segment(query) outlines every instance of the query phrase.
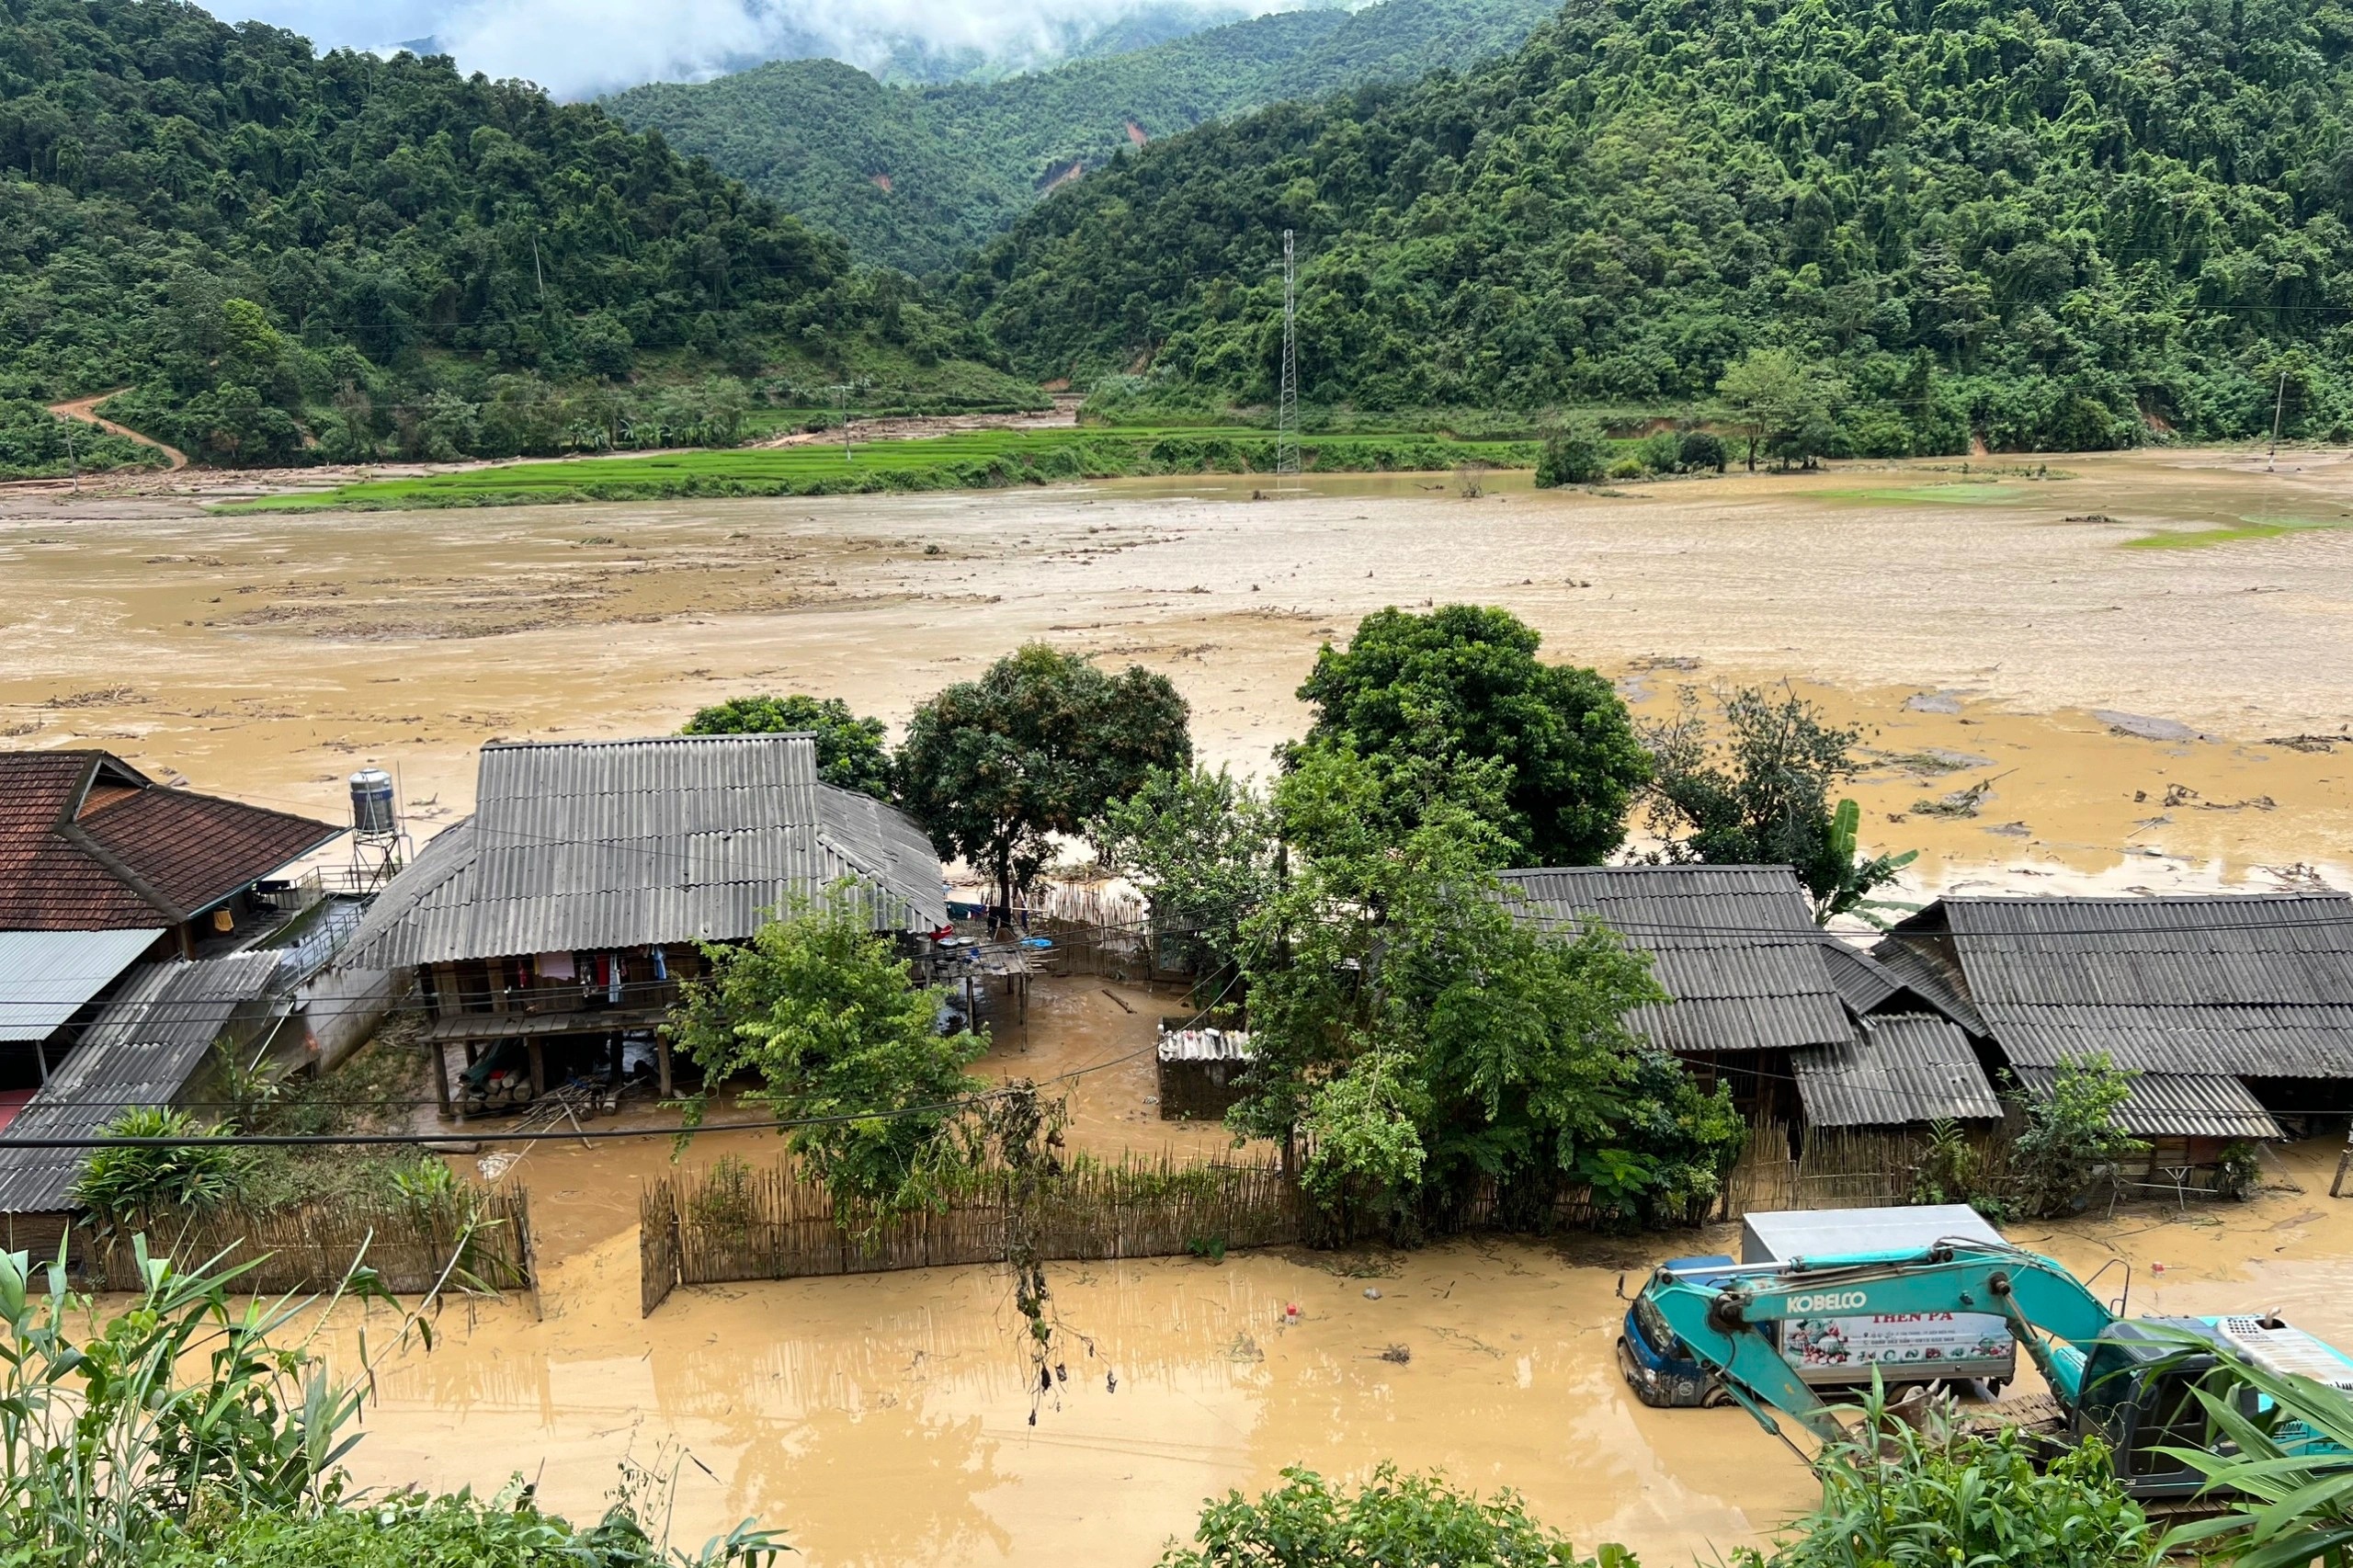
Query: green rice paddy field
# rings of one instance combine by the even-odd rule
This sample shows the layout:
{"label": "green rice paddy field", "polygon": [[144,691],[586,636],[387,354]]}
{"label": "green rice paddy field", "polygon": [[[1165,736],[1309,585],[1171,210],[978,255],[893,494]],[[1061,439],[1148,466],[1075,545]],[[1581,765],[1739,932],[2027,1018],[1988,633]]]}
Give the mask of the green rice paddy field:
{"label": "green rice paddy field", "polygon": [[[1124,428],[981,431],[843,448],[829,444],[537,461],[409,478],[374,481],[226,504],[218,509],[230,512],[442,507],[701,496],[754,496],[987,488],[1137,475],[1272,472],[1276,467],[1275,439],[1263,428]],[[1538,452],[1534,442],[1454,440],[1434,435],[1353,435],[1308,437],[1302,442],[1302,467],[1314,472],[1428,472],[1478,464],[1499,468],[1532,468]]]}

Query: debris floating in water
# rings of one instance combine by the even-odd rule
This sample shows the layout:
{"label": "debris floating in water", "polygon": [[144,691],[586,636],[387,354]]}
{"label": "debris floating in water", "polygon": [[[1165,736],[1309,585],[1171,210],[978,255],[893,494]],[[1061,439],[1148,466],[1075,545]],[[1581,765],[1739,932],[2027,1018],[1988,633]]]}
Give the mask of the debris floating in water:
{"label": "debris floating in water", "polygon": [[1382,1299],[1382,1293],[1378,1288],[1369,1287],[1363,1292],[1365,1299],[1371,1301],[1378,1301]]}

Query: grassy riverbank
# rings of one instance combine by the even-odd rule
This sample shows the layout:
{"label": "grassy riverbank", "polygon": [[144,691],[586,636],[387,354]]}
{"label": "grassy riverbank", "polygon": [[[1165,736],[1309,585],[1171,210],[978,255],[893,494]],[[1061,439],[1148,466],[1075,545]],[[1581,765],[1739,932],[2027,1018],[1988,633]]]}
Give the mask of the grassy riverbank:
{"label": "grassy riverbank", "polygon": [[[420,508],[700,497],[796,495],[996,488],[1065,481],[1149,475],[1273,472],[1276,441],[1265,429],[1224,427],[981,431],[843,448],[830,444],[543,461],[350,484],[227,504],[222,512]],[[1302,465],[1313,472],[1439,471],[1472,466],[1532,468],[1537,446],[1524,441],[1462,441],[1415,434],[1312,437],[1302,443]]]}

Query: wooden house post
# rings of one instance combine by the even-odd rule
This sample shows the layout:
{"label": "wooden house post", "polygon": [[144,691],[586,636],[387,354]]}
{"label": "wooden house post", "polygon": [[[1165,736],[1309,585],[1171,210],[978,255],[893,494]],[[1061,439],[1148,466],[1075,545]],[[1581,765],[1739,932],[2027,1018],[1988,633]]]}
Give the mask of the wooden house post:
{"label": "wooden house post", "polygon": [[542,1043],[538,1038],[531,1038],[527,1041],[527,1045],[532,1096],[535,1101],[544,1095],[546,1086]]}
{"label": "wooden house post", "polygon": [[672,1061],[670,1044],[665,1032],[656,1031],[656,1049],[659,1096],[665,1101],[672,1096]]}
{"label": "wooden house post", "polygon": [[440,1119],[449,1120],[453,1114],[449,1080],[446,1041],[437,1040],[432,1043],[434,1079]]}

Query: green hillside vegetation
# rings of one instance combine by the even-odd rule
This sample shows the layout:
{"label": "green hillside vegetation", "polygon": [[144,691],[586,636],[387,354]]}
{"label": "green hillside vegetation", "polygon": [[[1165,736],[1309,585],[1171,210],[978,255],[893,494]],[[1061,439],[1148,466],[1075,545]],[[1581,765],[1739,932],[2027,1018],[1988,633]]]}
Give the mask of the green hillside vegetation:
{"label": "green hillside vegetation", "polygon": [[844,236],[858,256],[924,275],[946,270],[1012,222],[1060,178],[1120,163],[1140,136],[1154,140],[1256,106],[1369,82],[1411,79],[1438,65],[1466,66],[1515,48],[1555,6],[1552,0],[1385,0],[1358,12],[1324,8],[1276,13],[1130,52],[1073,62],[1051,71],[994,82],[925,87],[887,86],[851,66],[821,60],[782,62],[699,85],[647,85],[608,100],[614,114],[742,179],[815,226]]}
{"label": "green hillside vegetation", "polygon": [[43,402],[130,387],[105,412],[205,461],[240,463],[497,455],[647,442],[655,427],[722,441],[762,399],[848,379],[881,401],[1039,402],[1036,392],[978,362],[983,347],[957,317],[896,274],[857,268],[842,244],[593,107],[558,105],[529,85],[460,76],[449,62],[338,51],[320,58],[299,35],[255,23],[233,28],[174,0],[0,0],[0,397]]}
{"label": "green hillside vegetation", "polygon": [[1760,348],[1737,379],[1748,392],[1777,378],[1828,410],[1818,449],[1877,455],[1966,451],[1973,433],[1999,449],[2107,449],[2164,433],[2218,439],[2268,430],[2281,389],[2288,434],[2344,438],[2353,420],[2345,365],[2353,343],[2353,140],[2347,133],[2353,11],[2295,0],[1613,0],[1572,7],[1510,58],[1472,73],[1280,107],[1153,146],[1040,203],[968,272],[961,296],[1020,369],[1087,381],[1143,371],[1111,387],[1142,408],[1265,403],[1278,365],[1279,233],[1296,229],[1302,252],[1300,363],[1308,399],[1364,408],[1712,407],[1728,369]]}
{"label": "green hillside vegetation", "polygon": [[[1273,473],[1276,455],[1272,435],[1260,427],[1187,427],[976,432],[858,445],[848,456],[836,445],[587,459],[473,469],[417,478],[366,482],[222,506],[221,512],[421,508],[669,498],[799,495],[988,488],[1128,476]],[[1465,442],[1419,435],[1313,437],[1301,445],[1307,472],[1418,472],[1531,467],[1537,456],[1533,443],[1499,441]]]}

